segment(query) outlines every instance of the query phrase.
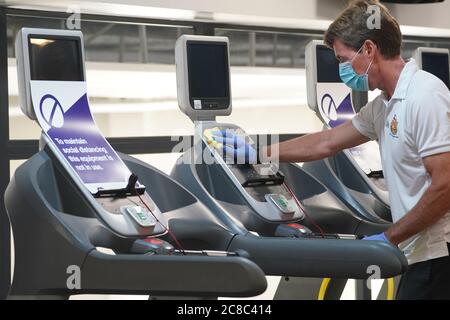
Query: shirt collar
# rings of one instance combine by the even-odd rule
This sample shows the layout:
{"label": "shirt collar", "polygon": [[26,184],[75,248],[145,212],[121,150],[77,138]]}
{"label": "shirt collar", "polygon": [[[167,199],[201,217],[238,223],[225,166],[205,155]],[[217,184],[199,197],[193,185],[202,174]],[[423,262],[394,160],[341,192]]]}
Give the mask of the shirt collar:
{"label": "shirt collar", "polygon": [[[395,90],[390,100],[395,99],[405,99],[407,94],[408,88],[412,79],[414,75],[418,70],[418,67],[416,62],[412,57],[405,65],[403,69],[400,74]],[[384,92],[383,91],[383,96],[386,100],[386,96]]]}

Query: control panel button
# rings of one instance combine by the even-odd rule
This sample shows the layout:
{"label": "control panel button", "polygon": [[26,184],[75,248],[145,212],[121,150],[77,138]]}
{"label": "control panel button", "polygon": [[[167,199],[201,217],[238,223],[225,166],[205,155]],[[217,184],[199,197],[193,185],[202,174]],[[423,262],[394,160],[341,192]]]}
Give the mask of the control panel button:
{"label": "control panel button", "polygon": [[140,206],[129,206],[128,208],[127,206],[125,210],[140,226],[145,227],[154,227],[156,222],[153,216],[146,210]]}
{"label": "control panel button", "polygon": [[202,108],[202,104],[201,100],[194,100],[194,109],[199,110],[203,109]]}
{"label": "control panel button", "polygon": [[295,210],[289,202],[284,195],[276,194],[269,194],[265,196],[284,214],[291,214],[295,213]]}

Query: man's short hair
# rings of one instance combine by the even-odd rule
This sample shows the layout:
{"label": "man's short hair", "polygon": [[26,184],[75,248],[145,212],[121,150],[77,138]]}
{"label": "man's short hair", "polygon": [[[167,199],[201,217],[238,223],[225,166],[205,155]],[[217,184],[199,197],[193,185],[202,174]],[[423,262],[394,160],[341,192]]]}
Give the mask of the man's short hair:
{"label": "man's short hair", "polygon": [[[388,59],[400,55],[402,41],[402,37],[399,24],[395,18],[390,13],[386,7],[375,0],[358,0],[350,3],[329,27],[324,36],[324,41],[326,45],[332,48],[336,39],[340,40],[347,46],[352,48],[356,51],[360,49],[366,40],[371,40],[376,44],[382,56]],[[373,19],[373,12],[369,7],[374,5],[378,6],[380,15],[380,21],[379,28],[369,28],[368,23],[369,19]]]}

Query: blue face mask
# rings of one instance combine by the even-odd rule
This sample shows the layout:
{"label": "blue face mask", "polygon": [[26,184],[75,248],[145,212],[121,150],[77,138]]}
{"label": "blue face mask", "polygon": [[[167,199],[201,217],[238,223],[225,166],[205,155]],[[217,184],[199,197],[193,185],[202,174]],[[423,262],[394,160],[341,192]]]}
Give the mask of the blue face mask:
{"label": "blue face mask", "polygon": [[369,91],[368,74],[369,70],[372,64],[373,60],[370,63],[365,73],[361,75],[357,74],[354,70],[352,64],[353,61],[359,52],[360,52],[364,45],[363,45],[353,57],[350,61],[345,62],[339,64],[339,71],[341,80],[350,88],[356,91]]}

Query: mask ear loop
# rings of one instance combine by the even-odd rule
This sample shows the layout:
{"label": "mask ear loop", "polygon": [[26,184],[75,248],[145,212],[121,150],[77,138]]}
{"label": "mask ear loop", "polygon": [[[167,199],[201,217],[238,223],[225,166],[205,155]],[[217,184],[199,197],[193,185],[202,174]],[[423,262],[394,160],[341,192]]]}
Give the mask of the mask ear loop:
{"label": "mask ear loop", "polygon": [[370,68],[373,62],[373,58],[369,65],[365,73],[366,74],[368,74]]}
{"label": "mask ear loop", "polygon": [[363,44],[359,49],[353,56],[350,60],[347,61],[350,62],[352,64],[357,55],[360,53],[361,49],[363,49],[364,46],[364,42]]}
{"label": "mask ear loop", "polygon": [[[364,48],[365,42],[363,44],[350,60],[348,61],[352,67],[353,69],[353,62],[356,57],[361,51]],[[367,74],[372,64],[373,60],[372,60],[369,65],[365,73],[366,74]]]}
{"label": "mask ear loop", "polygon": [[349,60],[352,64],[354,59],[355,61],[355,59],[358,54],[359,53],[360,53],[362,49],[363,49],[365,44],[367,43],[365,41],[363,44],[353,56],[350,60]]}
{"label": "mask ear loop", "polygon": [[[369,71],[371,66],[373,63],[374,59],[372,59],[370,63],[369,64],[369,65],[366,70],[365,74],[368,74]],[[363,48],[365,43],[364,43],[362,47],[360,48]]]}

